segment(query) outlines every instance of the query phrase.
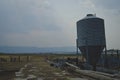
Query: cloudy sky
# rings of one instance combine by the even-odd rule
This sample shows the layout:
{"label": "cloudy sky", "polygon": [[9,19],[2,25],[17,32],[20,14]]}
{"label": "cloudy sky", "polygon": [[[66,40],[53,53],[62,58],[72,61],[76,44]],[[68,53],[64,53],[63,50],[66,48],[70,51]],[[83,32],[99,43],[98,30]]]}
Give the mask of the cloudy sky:
{"label": "cloudy sky", "polygon": [[96,13],[97,16],[102,18],[105,20],[105,24],[107,43],[107,47],[110,48],[115,48],[120,49],[120,4],[119,6],[120,0],[0,0],[0,46],[23,46],[42,47],[56,47],[71,46],[75,46],[76,34],[76,22],[82,18],[86,16],[86,14],[91,13]]}

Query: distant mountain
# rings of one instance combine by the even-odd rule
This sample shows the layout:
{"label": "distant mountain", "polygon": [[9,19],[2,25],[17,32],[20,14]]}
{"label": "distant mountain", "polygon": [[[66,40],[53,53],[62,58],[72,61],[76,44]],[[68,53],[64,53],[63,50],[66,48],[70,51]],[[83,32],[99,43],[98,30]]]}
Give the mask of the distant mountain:
{"label": "distant mountain", "polygon": [[57,52],[55,53],[67,52],[65,53],[70,52],[75,52],[76,51],[75,47],[53,47],[47,48],[49,47],[45,48],[31,47],[9,47],[3,46],[5,47],[1,46],[0,47],[0,52],[3,53],[53,53]]}

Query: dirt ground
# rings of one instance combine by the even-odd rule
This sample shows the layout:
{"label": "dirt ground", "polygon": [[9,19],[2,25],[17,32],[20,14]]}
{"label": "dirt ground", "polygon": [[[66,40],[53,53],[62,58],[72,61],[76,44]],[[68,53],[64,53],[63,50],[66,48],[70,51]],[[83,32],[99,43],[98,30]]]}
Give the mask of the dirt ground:
{"label": "dirt ground", "polygon": [[[59,68],[55,68],[57,67],[50,66],[49,62],[46,61],[46,59],[47,59],[51,60],[57,58],[66,58],[67,56],[71,57],[75,57],[76,56],[69,55],[3,55],[1,56],[0,54],[0,58],[3,58],[7,60],[7,62],[0,62],[1,66],[2,67],[8,71],[10,72],[2,72],[2,75],[4,76],[0,76],[0,80],[25,80],[25,79],[27,80],[28,77],[32,77],[30,76],[37,78],[32,80],[69,80],[69,78],[73,78],[76,76],[72,74],[69,74],[71,73],[64,71],[66,70],[62,70]],[[22,72],[23,75],[19,77],[14,75],[16,74],[15,73],[20,71],[22,69],[24,69],[20,72]],[[12,62],[10,62],[10,57],[12,57],[16,58],[16,61]],[[21,56],[21,58],[19,61],[19,56]],[[28,57],[26,56],[29,56],[29,60],[28,61]],[[19,71],[14,71],[17,70]],[[18,79],[19,78],[21,79]]]}
{"label": "dirt ground", "polygon": [[[21,72],[25,75],[20,78],[26,78],[30,75],[33,75],[31,76],[38,78],[35,80],[39,79],[44,80],[69,80],[70,77],[72,77],[72,78],[76,76],[73,76],[73,75],[69,73],[64,70],[62,70],[59,68],[58,68],[51,66],[50,65],[48,61],[46,59],[46,57],[47,56],[32,56],[31,59],[32,60],[28,63],[27,67]],[[52,57],[53,59],[53,56],[49,56],[50,57],[47,57],[48,58],[52,59],[50,58]]]}

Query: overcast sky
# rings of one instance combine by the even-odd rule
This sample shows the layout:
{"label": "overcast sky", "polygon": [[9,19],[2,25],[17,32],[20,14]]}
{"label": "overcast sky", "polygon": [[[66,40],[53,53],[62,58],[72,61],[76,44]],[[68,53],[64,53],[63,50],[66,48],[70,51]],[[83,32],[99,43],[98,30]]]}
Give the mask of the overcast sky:
{"label": "overcast sky", "polygon": [[87,13],[96,13],[97,16],[104,19],[105,21],[105,25],[107,42],[107,46],[110,50],[110,48],[120,49],[120,0],[0,0],[0,46],[22,46],[41,47],[56,47],[71,46],[75,46],[76,36],[76,22],[81,19],[85,17]]}

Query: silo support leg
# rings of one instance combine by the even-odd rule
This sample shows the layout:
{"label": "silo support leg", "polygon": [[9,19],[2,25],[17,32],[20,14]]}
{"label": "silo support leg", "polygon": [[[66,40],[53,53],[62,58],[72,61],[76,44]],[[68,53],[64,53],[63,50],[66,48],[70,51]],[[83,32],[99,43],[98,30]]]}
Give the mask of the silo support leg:
{"label": "silo support leg", "polygon": [[96,65],[97,64],[93,65],[93,71],[96,71]]}

